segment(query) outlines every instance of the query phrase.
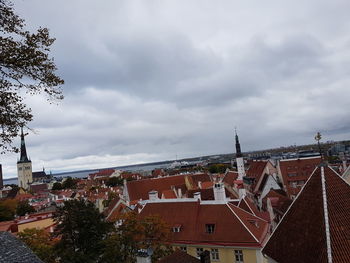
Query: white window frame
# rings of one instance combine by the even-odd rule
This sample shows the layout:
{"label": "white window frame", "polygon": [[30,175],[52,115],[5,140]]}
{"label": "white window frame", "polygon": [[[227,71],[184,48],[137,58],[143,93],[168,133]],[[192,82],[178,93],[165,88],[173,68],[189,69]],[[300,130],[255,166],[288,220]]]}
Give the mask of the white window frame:
{"label": "white window frame", "polygon": [[219,255],[219,250],[217,249],[211,249],[210,256],[211,254],[211,260],[215,261],[219,261],[220,260]]}
{"label": "white window frame", "polygon": [[235,263],[244,263],[243,251],[241,250],[234,250],[234,253]]}
{"label": "white window frame", "polygon": [[197,246],[196,250],[197,258],[200,258],[200,255],[204,252],[204,248],[198,248]]}

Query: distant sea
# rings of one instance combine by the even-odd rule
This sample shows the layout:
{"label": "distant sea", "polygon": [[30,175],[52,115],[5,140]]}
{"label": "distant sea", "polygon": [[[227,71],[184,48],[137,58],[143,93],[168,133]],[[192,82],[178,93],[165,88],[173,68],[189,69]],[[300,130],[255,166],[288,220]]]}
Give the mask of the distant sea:
{"label": "distant sea", "polygon": [[[174,161],[166,161],[162,162],[143,164],[139,164],[135,165],[123,166],[104,168],[99,169],[83,170],[67,172],[51,174],[55,177],[62,178],[64,178],[70,176],[70,177],[75,178],[81,178],[88,177],[89,174],[94,173],[95,173],[101,170],[112,169],[117,169],[125,171],[134,172],[144,172],[151,171],[155,169],[166,168],[170,167],[168,166]],[[16,176],[15,178],[12,178],[4,179],[4,185],[9,184],[18,184],[18,180]]]}

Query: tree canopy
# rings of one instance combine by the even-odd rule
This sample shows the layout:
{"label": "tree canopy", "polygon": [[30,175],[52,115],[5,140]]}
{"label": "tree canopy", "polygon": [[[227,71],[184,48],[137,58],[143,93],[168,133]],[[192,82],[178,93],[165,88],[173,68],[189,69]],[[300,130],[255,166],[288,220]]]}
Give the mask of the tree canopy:
{"label": "tree canopy", "polygon": [[33,206],[31,206],[27,200],[23,201],[18,202],[16,209],[16,214],[19,216],[23,216],[28,213],[28,214],[31,213],[35,212],[35,210]]}
{"label": "tree canopy", "polygon": [[29,228],[30,229],[24,229],[23,232],[19,232],[18,235],[19,239],[23,241],[31,249],[32,249],[35,254],[42,260],[47,263],[52,263],[56,262],[56,256],[54,248],[55,242],[50,237],[49,233],[47,232],[43,229]]}
{"label": "tree canopy", "polygon": [[65,201],[63,207],[58,208],[54,216],[54,221],[58,224],[55,230],[56,235],[61,237],[60,241],[57,244],[56,248],[60,254],[61,262],[82,262],[86,263],[91,262],[95,262],[100,254],[102,245],[102,241],[111,229],[112,225],[104,220],[104,216],[100,214],[97,208],[95,208],[94,204],[88,201],[73,199],[75,200]]}
{"label": "tree canopy", "polygon": [[131,263],[136,262],[136,258],[137,252],[141,249],[147,249],[151,248],[153,252],[152,258],[152,262],[156,262],[160,258],[170,253],[171,249],[170,245],[167,245],[171,238],[170,233],[170,227],[158,216],[149,216],[142,218],[135,212],[130,212],[123,215],[120,219],[122,223],[117,227],[116,232],[109,236],[104,242],[103,252],[101,258],[101,262],[112,263]]}
{"label": "tree canopy", "polygon": [[50,37],[48,28],[40,28],[34,33],[25,30],[25,24],[24,19],[20,18],[15,12],[13,5],[9,0],[0,0],[0,153],[4,153],[7,151],[17,151],[18,149],[12,145],[14,139],[19,133],[20,128],[26,125],[32,120],[33,116],[30,108],[25,104],[24,99],[26,95],[45,94],[50,102],[63,99],[61,86],[65,82],[54,73],[57,69],[53,59],[49,57],[50,47],[56,39]]}

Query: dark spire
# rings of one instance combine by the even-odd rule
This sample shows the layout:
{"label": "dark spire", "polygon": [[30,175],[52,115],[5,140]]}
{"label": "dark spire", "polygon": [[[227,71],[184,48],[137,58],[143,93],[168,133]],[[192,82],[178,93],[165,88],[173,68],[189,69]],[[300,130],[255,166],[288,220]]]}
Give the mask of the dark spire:
{"label": "dark spire", "polygon": [[30,162],[30,161],[27,155],[25,143],[23,130],[23,126],[21,129],[21,142],[20,157],[20,161],[19,159],[18,163]]}
{"label": "dark spire", "polygon": [[236,145],[235,143],[236,149],[236,158],[238,157],[242,157],[241,149],[238,136],[237,134],[236,127],[235,129],[235,139]]}

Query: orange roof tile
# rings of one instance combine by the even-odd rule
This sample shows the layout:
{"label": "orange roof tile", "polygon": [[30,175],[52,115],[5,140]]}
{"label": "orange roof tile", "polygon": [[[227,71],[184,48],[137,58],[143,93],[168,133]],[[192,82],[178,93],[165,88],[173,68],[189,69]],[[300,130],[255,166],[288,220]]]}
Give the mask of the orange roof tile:
{"label": "orange roof tile", "polygon": [[280,160],[279,165],[284,185],[287,192],[288,196],[294,195],[295,196],[298,194],[302,187],[293,187],[289,182],[298,181],[306,181],[309,177],[316,167],[321,161],[321,157],[304,158],[289,160]]}
{"label": "orange roof tile", "polygon": [[162,193],[162,198],[168,199],[172,199],[177,198],[173,190],[164,190]]}
{"label": "orange roof tile", "polygon": [[[140,213],[141,216],[154,215],[158,215],[170,226],[177,224],[182,224],[180,232],[173,233],[173,237],[174,243],[210,244],[236,246],[261,247],[261,242],[266,236],[268,228],[267,222],[231,204],[202,204],[199,202],[171,202],[167,203],[163,202],[161,203],[147,203]],[[215,228],[213,233],[206,233],[206,224],[215,224]]]}
{"label": "orange roof tile", "polygon": [[182,185],[185,184],[185,175],[176,175],[178,176],[173,176],[157,178],[145,179],[127,182],[127,190],[129,195],[130,201],[137,200],[141,199],[146,200],[148,199],[148,193],[153,190],[159,191],[158,192],[159,196],[161,194],[163,190],[167,190],[171,189],[171,185],[172,186]]}
{"label": "orange roof tile", "polygon": [[[314,262],[327,263],[330,256],[333,263],[342,262],[349,262],[350,256],[350,240],[349,236],[350,222],[350,185],[345,182],[337,173],[328,167],[318,167],[313,173],[304,187],[282,219],[264,248],[263,253],[278,262]],[[326,228],[328,228],[330,237],[329,242],[327,241]],[[330,245],[331,254],[327,252]]]}

